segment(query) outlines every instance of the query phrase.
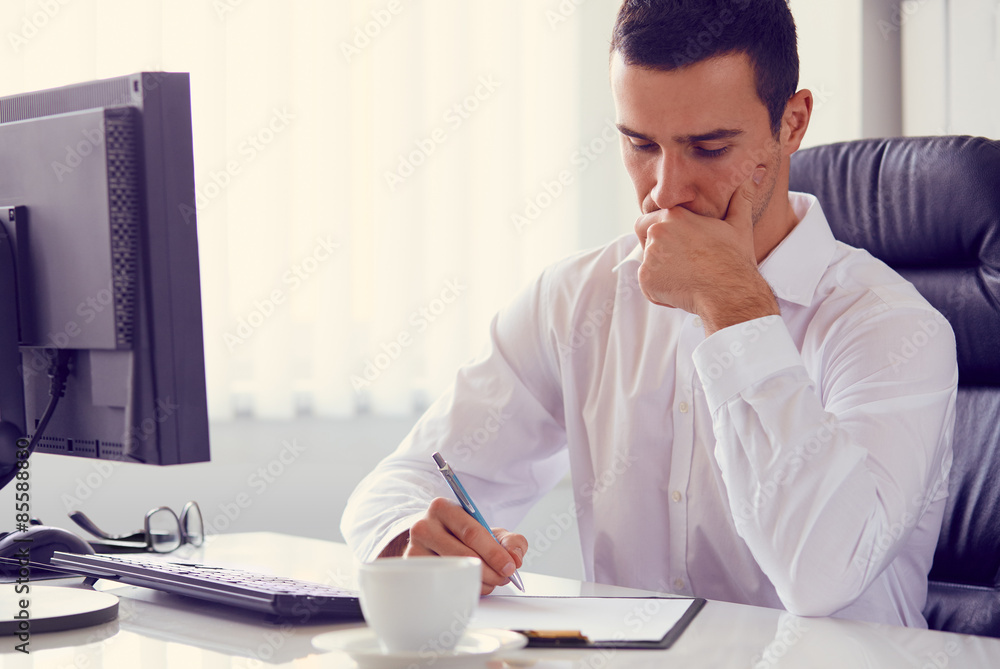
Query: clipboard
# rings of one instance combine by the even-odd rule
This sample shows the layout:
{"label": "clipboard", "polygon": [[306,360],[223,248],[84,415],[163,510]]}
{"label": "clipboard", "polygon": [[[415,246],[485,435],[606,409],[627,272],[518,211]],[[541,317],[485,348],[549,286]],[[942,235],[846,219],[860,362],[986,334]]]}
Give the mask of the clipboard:
{"label": "clipboard", "polygon": [[482,598],[472,626],[495,627],[516,631],[528,636],[528,647],[547,648],[667,649],[677,640],[707,602],[702,598],[651,596],[625,597],[543,597],[494,595]]}

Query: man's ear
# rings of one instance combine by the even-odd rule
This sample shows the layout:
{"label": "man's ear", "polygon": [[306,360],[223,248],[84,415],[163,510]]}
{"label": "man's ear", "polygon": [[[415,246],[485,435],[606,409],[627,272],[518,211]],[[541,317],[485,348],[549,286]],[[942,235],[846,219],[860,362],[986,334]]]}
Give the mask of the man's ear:
{"label": "man's ear", "polygon": [[785,108],[780,132],[783,155],[789,156],[799,148],[809,123],[813,106],[813,98],[811,92],[807,89],[802,89],[790,98]]}

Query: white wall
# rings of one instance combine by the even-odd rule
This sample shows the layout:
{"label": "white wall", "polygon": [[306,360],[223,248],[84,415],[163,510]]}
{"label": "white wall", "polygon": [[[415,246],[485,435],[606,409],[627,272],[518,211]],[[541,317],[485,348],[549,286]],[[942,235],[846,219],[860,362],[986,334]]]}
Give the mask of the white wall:
{"label": "white wall", "polygon": [[996,0],[909,0],[901,5],[901,30],[904,56],[903,83],[904,100],[903,121],[906,135],[967,134],[1000,139],[1000,3]]}
{"label": "white wall", "polygon": [[803,147],[862,138],[902,135],[901,111],[899,7],[896,0],[840,0],[836,2],[818,2],[814,0],[790,0],[797,27],[800,59],[800,88],[809,88],[814,94],[814,111]]}
{"label": "white wall", "polygon": [[814,96],[814,110],[804,142],[806,147],[861,137],[861,108],[862,98],[859,77],[861,70],[861,35],[860,30],[861,0],[843,0],[836,2],[818,2],[814,0],[791,0],[790,4],[797,26],[800,62],[800,78],[799,87],[811,90]]}

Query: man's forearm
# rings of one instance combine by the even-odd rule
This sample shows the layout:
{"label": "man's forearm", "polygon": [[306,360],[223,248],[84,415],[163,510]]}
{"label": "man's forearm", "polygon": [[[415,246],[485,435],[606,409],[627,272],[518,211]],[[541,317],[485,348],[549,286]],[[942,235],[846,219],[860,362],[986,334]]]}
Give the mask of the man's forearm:
{"label": "man's forearm", "polygon": [[386,546],[379,555],[378,558],[393,557],[402,557],[409,541],[409,530],[406,530],[395,538],[388,544]]}
{"label": "man's forearm", "polygon": [[780,315],[780,309],[772,290],[763,277],[758,274],[747,286],[732,286],[720,291],[716,297],[698,305],[698,314],[703,323],[706,337],[727,327],[759,318],[774,315]]}

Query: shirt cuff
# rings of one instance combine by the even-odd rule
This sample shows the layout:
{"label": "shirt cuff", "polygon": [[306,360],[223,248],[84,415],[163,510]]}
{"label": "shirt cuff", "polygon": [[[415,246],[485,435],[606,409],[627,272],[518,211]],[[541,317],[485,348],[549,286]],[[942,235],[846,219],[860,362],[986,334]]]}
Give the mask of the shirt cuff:
{"label": "shirt cuff", "polygon": [[712,415],[732,397],[748,387],[784,369],[803,365],[801,357],[781,316],[773,315],[748,321],[722,329],[712,334],[696,347],[693,353],[693,361],[703,387]]}

